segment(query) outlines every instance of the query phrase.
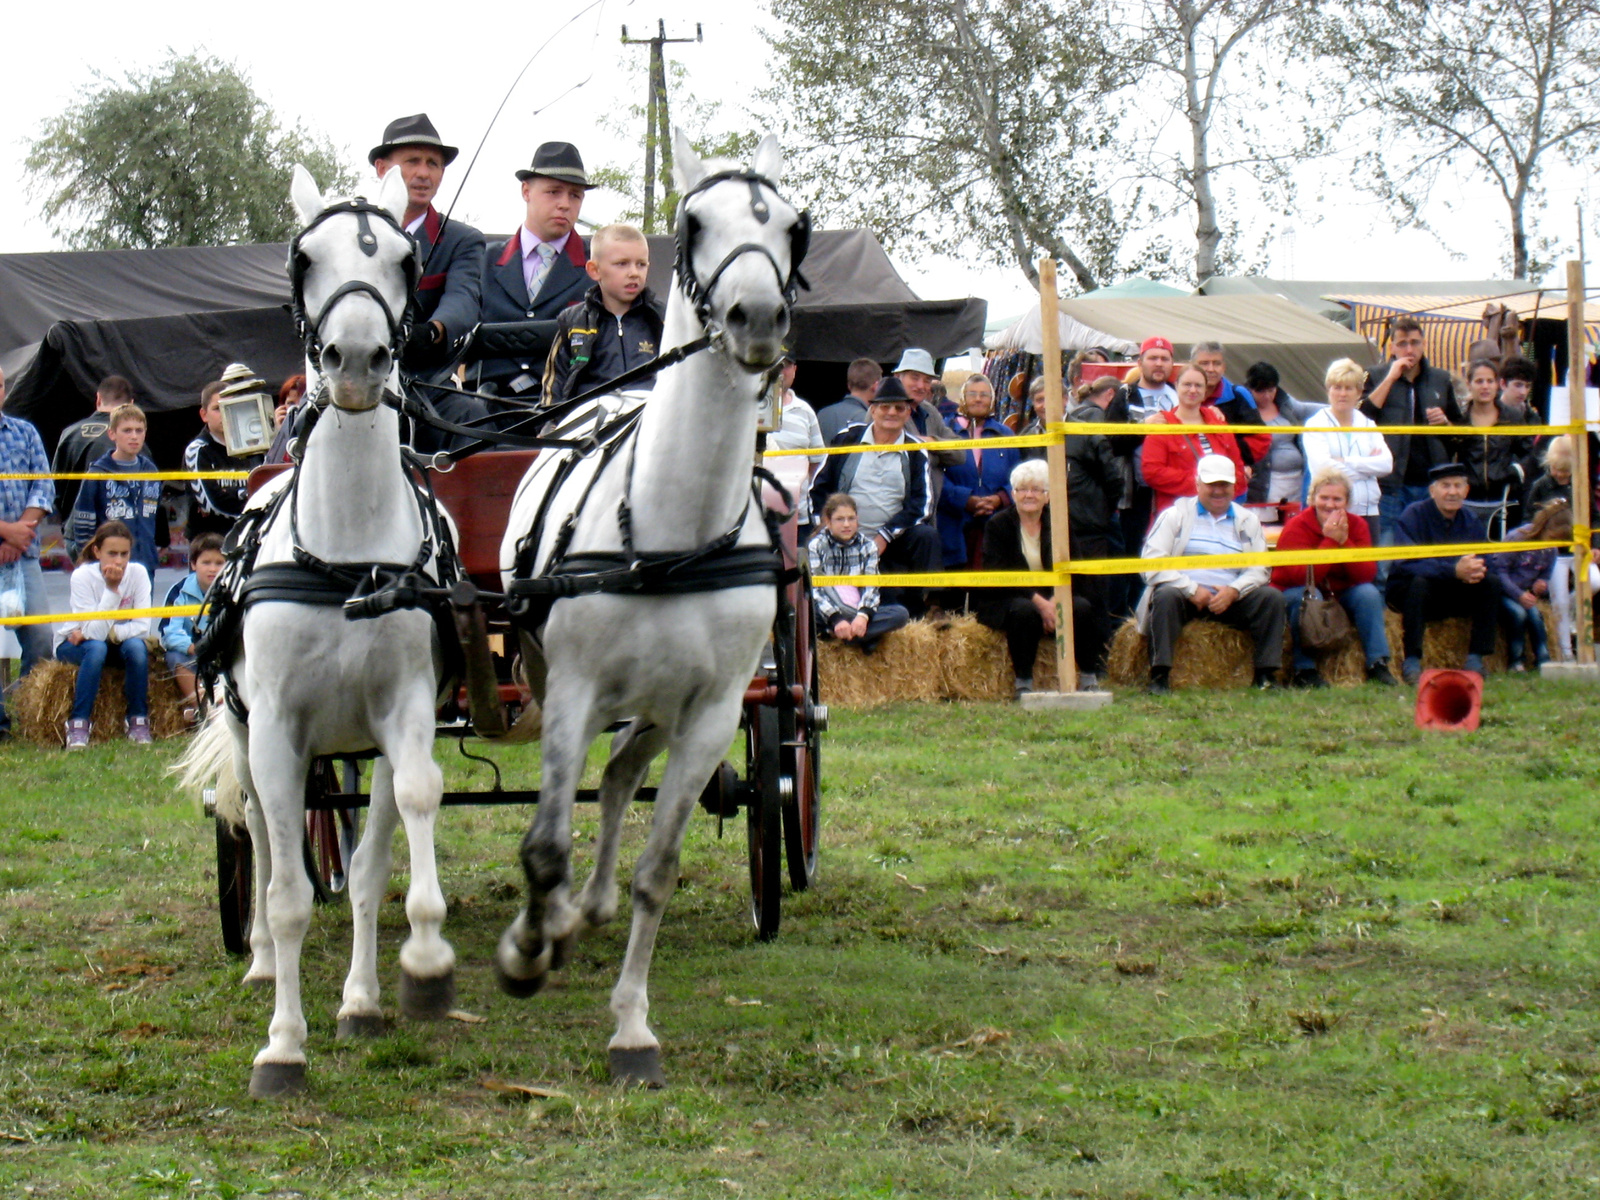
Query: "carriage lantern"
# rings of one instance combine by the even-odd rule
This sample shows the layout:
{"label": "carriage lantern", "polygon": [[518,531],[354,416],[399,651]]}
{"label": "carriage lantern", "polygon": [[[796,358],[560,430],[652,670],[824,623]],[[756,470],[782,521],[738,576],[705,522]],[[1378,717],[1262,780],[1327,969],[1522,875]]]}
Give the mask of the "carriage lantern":
{"label": "carriage lantern", "polygon": [[234,363],[225,370],[222,377],[223,388],[217,397],[224,424],[224,441],[229,454],[236,457],[265,453],[270,447],[274,433],[273,422],[275,400],[264,381],[245,365]]}

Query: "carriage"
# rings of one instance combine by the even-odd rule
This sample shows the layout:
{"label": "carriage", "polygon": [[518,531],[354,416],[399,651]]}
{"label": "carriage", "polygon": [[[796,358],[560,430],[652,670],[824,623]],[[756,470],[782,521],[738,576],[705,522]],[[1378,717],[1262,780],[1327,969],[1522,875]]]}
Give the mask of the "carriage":
{"label": "carriage", "polygon": [[[811,887],[817,872],[820,805],[820,744],[829,716],[818,695],[814,629],[803,546],[797,545],[797,523],[792,513],[781,524],[783,559],[794,578],[785,584],[762,669],[746,689],[741,727],[744,745],[743,770],[725,760],[707,783],[699,803],[718,823],[744,815],[750,885],[750,918],[758,939],[771,940],[779,931],[784,876],[795,893]],[[431,478],[436,498],[457,518],[457,553],[481,600],[499,593],[499,548],[515,489],[537,452],[512,450],[480,453]],[[368,796],[361,790],[363,761],[369,755],[316,758],[307,779],[304,864],[320,903],[340,898]],[[223,944],[232,955],[247,954],[253,907],[253,855],[249,831],[211,812],[216,828],[218,910]],[[502,725],[512,726],[527,696],[513,679],[508,618],[498,602],[481,605],[496,677],[495,699],[504,709]],[[496,766],[494,785],[487,791],[445,792],[441,806],[538,804],[538,789],[505,788]],[[464,683],[440,708],[436,737],[462,742],[474,737],[471,707]],[[805,484],[804,458],[773,459],[775,473],[791,493]],[[248,482],[252,494],[287,466],[257,467]],[[595,788],[578,792],[579,801],[595,802]],[[781,509],[782,499],[769,486],[766,500]],[[653,800],[654,788],[641,788],[636,799]],[[494,743],[479,741],[474,758]]]}

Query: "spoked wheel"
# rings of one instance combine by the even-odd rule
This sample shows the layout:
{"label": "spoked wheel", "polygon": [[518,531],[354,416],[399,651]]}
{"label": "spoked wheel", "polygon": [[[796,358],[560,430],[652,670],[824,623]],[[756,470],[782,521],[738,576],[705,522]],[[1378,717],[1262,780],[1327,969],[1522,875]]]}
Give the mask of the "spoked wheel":
{"label": "spoked wheel", "polygon": [[224,947],[231,955],[242,956],[248,952],[253,915],[253,848],[249,832],[243,828],[235,829],[223,817],[215,817],[219,914]]}
{"label": "spoked wheel", "polygon": [[758,938],[766,942],[776,937],[780,923],[782,874],[781,857],[781,746],[777,711],[772,706],[760,705],[746,721],[748,801],[746,809],[748,853],[751,887],[751,914]]}
{"label": "spoked wheel", "polygon": [[320,810],[309,807],[313,801],[336,790],[354,791],[359,781],[358,767],[351,761],[344,762],[346,776],[343,789],[338,787],[338,763],[334,760],[320,758],[314,760],[307,781],[306,839],[304,845],[305,867],[314,887],[317,903],[331,903],[346,890],[348,866],[358,835],[358,809]]}
{"label": "spoked wheel", "polygon": [[815,882],[817,872],[820,816],[821,736],[827,721],[827,709],[817,702],[817,669],[814,655],[807,655],[806,700],[797,715],[797,745],[785,747],[785,761],[789,768],[787,772],[793,783],[782,809],[782,819],[789,879],[794,892],[804,891]]}

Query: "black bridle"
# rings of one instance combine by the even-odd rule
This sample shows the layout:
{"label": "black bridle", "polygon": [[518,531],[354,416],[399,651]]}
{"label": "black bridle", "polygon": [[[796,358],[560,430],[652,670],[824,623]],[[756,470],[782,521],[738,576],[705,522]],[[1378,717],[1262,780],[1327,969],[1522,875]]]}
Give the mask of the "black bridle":
{"label": "black bridle", "polygon": [[[418,277],[418,264],[415,244],[390,212],[357,196],[327,207],[296,235],[290,246],[288,268],[291,290],[291,314],[307,359],[316,370],[321,368],[321,326],[336,304],[349,295],[365,294],[377,302],[388,324],[390,353],[396,359],[410,334],[415,315],[415,294]],[[311,259],[301,250],[303,239],[331,217],[352,213],[358,218],[358,246],[364,255],[371,257],[377,253],[377,237],[371,226],[371,218],[375,216],[388,225],[405,240],[409,248],[402,264],[405,275],[406,302],[398,318],[376,285],[360,280],[347,281],[332,294],[313,319],[306,311],[304,289]]]}
{"label": "black bridle", "polygon": [[726,255],[705,281],[698,279],[693,262],[693,245],[700,223],[689,208],[690,200],[703,191],[728,180],[742,180],[749,185],[751,213],[763,225],[771,218],[771,207],[762,193],[763,186],[777,196],[777,186],[763,175],[748,169],[730,169],[707,176],[686,193],[680,202],[675,236],[676,248],[675,269],[680,287],[702,325],[715,335],[716,331],[710,317],[711,294],[722,275],[738,258],[748,253],[758,253],[766,257],[774,269],[787,305],[792,308],[800,288],[810,288],[799,268],[809,248],[811,222],[809,211],[800,211],[790,234],[790,266],[786,274],[770,250],[760,243],[748,242],[737,246]]}

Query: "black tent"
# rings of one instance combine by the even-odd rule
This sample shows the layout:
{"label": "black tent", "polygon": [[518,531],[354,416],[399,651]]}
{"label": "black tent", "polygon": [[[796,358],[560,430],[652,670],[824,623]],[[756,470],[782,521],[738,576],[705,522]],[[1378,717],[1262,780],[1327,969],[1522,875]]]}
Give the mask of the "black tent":
{"label": "black tent", "polygon": [[[192,410],[201,388],[230,362],[242,360],[273,384],[301,370],[301,356],[287,312],[286,243],[242,246],[0,255],[0,361],[10,385],[9,412],[34,422],[51,447],[63,427],[91,408],[95,384],[109,373],[127,376],[151,418],[151,442],[160,462],[171,462],[197,427]],[[941,358],[981,343],[987,304],[981,300],[920,301],[899,277],[875,237],[865,230],[817,231],[803,270],[812,287],[800,295],[792,337],[796,356],[808,364],[842,364],[863,356],[890,363],[907,346],[917,344]],[[651,286],[661,295],[669,283],[673,257],[671,238],[651,238]]]}

